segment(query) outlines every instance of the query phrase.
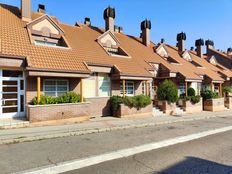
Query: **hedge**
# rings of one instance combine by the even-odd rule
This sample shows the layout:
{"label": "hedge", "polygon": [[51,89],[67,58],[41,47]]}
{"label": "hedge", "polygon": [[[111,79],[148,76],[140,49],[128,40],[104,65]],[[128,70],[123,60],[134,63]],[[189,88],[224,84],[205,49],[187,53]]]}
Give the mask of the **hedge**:
{"label": "hedge", "polygon": [[165,100],[169,102],[170,103],[175,103],[178,99],[178,90],[176,85],[170,80],[166,80],[164,81],[163,81],[157,91],[157,95],[159,100]]}
{"label": "hedge", "polygon": [[81,97],[80,95],[73,92],[69,92],[65,94],[57,97],[47,96],[42,95],[40,98],[40,102],[38,104],[37,99],[37,97],[34,97],[32,100],[31,104],[34,105],[45,105],[54,104],[71,103],[77,103],[81,102]]}
{"label": "hedge", "polygon": [[152,101],[149,96],[139,95],[131,97],[127,96],[125,97],[117,96],[113,96],[110,98],[111,104],[111,108],[113,111],[117,111],[119,109],[120,105],[121,104],[125,104],[127,106],[132,108],[132,107],[136,108],[140,109],[138,108],[143,108],[151,104],[152,102]]}

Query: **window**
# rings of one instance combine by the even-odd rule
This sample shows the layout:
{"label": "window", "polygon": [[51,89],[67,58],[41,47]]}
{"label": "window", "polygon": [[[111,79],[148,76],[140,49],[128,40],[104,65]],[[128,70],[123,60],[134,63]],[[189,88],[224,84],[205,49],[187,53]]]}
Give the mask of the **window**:
{"label": "window", "polygon": [[182,95],[186,93],[186,89],[184,88],[186,88],[184,83],[180,83],[179,86],[179,90],[178,88],[179,94],[180,95]]}
{"label": "window", "polygon": [[102,74],[98,73],[100,74],[95,74],[88,78],[83,80],[83,84],[84,94],[83,94],[85,98],[100,97],[109,97],[111,94],[111,82],[109,77],[108,74]]}
{"label": "window", "polygon": [[64,94],[68,92],[69,91],[68,86],[68,81],[66,80],[51,80],[46,79],[45,81],[44,79],[44,94],[47,96],[59,96]]}
{"label": "window", "polygon": [[46,41],[42,41],[36,40],[33,42],[37,45],[48,46],[54,47],[58,46],[57,43],[50,42]]}
{"label": "window", "polygon": [[124,52],[126,51],[122,51],[124,50],[119,47],[117,48],[113,48],[104,46],[102,47],[107,51],[109,55],[114,56],[129,56]]}
{"label": "window", "polygon": [[[134,82],[128,81],[126,81],[125,84],[125,95],[128,96],[134,96]],[[123,88],[122,90],[123,86],[122,88],[122,82],[120,82],[120,93],[122,96],[123,92]]]}

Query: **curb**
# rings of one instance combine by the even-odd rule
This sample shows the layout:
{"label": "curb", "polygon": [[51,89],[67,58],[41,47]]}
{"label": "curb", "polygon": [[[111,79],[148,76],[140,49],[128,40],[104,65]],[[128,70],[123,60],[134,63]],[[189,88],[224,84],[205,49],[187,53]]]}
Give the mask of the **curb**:
{"label": "curb", "polygon": [[138,124],[134,124],[122,126],[115,126],[102,128],[98,128],[81,130],[69,131],[68,132],[54,133],[45,135],[27,136],[29,137],[23,136],[21,136],[9,139],[4,139],[0,140],[0,145],[9,144],[14,144],[19,143],[36,141],[49,139],[56,138],[62,138],[72,136],[79,136],[89,134],[100,133],[114,131],[119,130],[123,130],[133,128],[140,128],[154,126],[169,124],[181,122],[185,122],[201,120],[215,118],[228,117],[228,115],[222,115],[218,116],[207,116],[195,118],[191,118],[168,121],[158,122],[146,123]]}

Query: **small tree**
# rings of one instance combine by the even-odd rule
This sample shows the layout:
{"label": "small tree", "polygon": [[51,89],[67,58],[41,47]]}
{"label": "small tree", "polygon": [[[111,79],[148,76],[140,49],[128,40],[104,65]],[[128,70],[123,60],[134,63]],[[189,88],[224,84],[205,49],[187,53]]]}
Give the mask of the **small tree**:
{"label": "small tree", "polygon": [[165,100],[169,102],[170,103],[175,103],[178,99],[178,90],[176,85],[170,80],[165,80],[164,83],[163,81],[157,91],[157,95],[159,100]]}
{"label": "small tree", "polygon": [[190,86],[187,90],[188,94],[188,96],[192,96],[191,97],[196,95],[195,89],[191,87]]}
{"label": "small tree", "polygon": [[218,94],[217,93],[207,89],[202,91],[201,92],[201,96],[202,96],[204,100],[218,98]]}

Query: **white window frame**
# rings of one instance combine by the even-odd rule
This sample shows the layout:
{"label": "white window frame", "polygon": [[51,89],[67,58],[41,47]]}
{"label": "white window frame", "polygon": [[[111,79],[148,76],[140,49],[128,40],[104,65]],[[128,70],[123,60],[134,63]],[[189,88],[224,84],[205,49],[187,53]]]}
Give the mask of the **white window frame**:
{"label": "white window frame", "polygon": [[[63,92],[65,91],[58,91],[57,88],[58,87],[57,82],[59,81],[63,81],[67,82],[67,91],[66,92],[69,92],[69,80],[61,79],[44,79],[43,84],[43,91],[45,96],[46,94],[46,92],[49,92],[47,93],[52,92],[50,93],[55,92],[55,96],[53,97],[58,97],[59,96],[58,94],[59,92]],[[45,85],[46,81],[55,81],[55,89],[56,87],[55,91],[47,91],[45,89]],[[48,94],[47,96],[49,96]]]}
{"label": "white window frame", "polygon": [[[96,80],[98,85],[97,91],[98,89],[97,94],[98,96],[96,97],[110,97],[111,95],[111,80],[108,74],[100,73],[98,73],[97,76]],[[110,95],[100,96],[100,82],[99,84],[100,81],[98,77],[106,77],[103,75],[106,75],[107,76],[107,80],[103,80],[103,82],[105,82],[109,83],[109,94]]]}
{"label": "white window frame", "polygon": [[[134,96],[135,94],[135,88],[134,81],[125,81],[125,96]],[[133,94],[128,94],[128,83],[132,83],[133,85]],[[121,97],[123,95],[122,82],[121,80],[120,82],[120,91]]]}

